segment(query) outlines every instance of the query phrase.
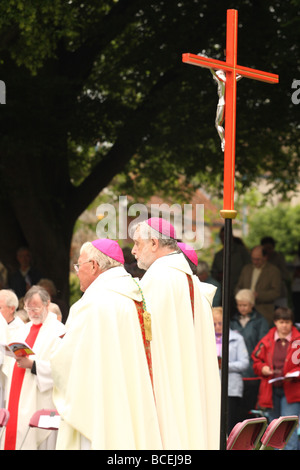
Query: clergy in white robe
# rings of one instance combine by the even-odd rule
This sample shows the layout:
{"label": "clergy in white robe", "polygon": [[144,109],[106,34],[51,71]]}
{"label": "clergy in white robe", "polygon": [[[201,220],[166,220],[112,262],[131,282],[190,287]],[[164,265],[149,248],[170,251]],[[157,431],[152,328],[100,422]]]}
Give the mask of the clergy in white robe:
{"label": "clergy in white robe", "polygon": [[77,450],[81,449],[102,450],[129,450],[162,449],[160,433],[152,384],[151,358],[149,344],[144,335],[144,321],[138,314],[142,305],[142,299],[138,286],[123,266],[124,261],[122,251],[115,240],[102,239],[85,243],[81,248],[77,269],[81,290],[85,293],[72,308],[67,323],[67,332],[62,341],[60,346],[51,358],[51,364],[54,383],[53,397],[55,405],[62,419],[58,434],[57,450]]}
{"label": "clergy in white robe", "polygon": [[31,321],[26,324],[24,330],[20,330],[20,334],[13,339],[26,342],[36,354],[15,359],[6,356],[3,367],[7,380],[5,395],[6,395],[6,406],[11,414],[1,443],[4,450],[12,450],[19,449],[21,445],[23,450],[55,449],[56,432],[36,428],[32,428],[23,443],[30,419],[35,412],[43,408],[54,409],[52,394],[53,384],[50,366],[50,356],[57,347],[65,330],[65,326],[57,320],[56,315],[48,311],[50,298],[46,290],[39,286],[32,286],[24,297],[25,308]]}
{"label": "clergy in white robe", "polygon": [[154,388],[161,432],[164,448],[186,450],[197,449],[210,450],[219,448],[220,402],[220,380],[215,345],[215,340],[211,304],[215,289],[212,285],[203,287],[198,278],[194,276],[183,254],[178,252],[175,229],[163,219],[152,218],[137,225],[133,238],[134,244],[132,252],[136,257],[139,267],[146,270],[141,282],[142,289],[146,300],[147,308],[151,315],[152,325],[152,340],[151,344]]}

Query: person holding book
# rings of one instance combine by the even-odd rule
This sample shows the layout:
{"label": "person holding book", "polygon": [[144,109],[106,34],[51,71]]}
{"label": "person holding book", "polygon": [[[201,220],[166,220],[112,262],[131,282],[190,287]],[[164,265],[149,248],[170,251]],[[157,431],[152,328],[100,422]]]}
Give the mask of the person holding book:
{"label": "person holding book", "polygon": [[[252,354],[254,372],[261,377],[258,399],[258,406],[267,411],[271,420],[282,416],[295,415],[299,416],[300,412],[300,333],[297,328],[293,325],[293,312],[287,308],[277,308],[274,313],[274,321],[275,327],[271,328],[267,334],[258,342]],[[286,450],[297,450],[298,438],[296,429],[285,447]]]}
{"label": "person holding book", "polygon": [[[1,444],[5,450],[14,450],[19,449],[23,442],[32,415],[41,408],[54,408],[52,397],[53,385],[50,366],[50,354],[55,350],[65,331],[65,326],[59,321],[54,313],[49,312],[50,297],[47,291],[39,286],[32,286],[27,292],[24,298],[24,306],[31,320],[14,340],[28,345],[35,355],[21,355],[15,359],[6,355],[2,370],[6,377],[5,397],[6,407],[11,414]],[[22,449],[27,450],[51,450],[55,448],[55,434],[50,431],[35,428],[27,436]]]}

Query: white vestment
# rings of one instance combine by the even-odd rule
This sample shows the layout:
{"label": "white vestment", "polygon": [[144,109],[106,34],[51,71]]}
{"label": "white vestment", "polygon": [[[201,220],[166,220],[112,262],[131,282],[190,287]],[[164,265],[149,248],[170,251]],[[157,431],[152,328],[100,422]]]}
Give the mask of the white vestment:
{"label": "white vestment", "polygon": [[55,405],[62,419],[57,440],[57,449],[73,450],[82,448],[83,442],[93,450],[121,450],[162,449],[161,440],[152,386],[136,305],[133,300],[142,301],[141,296],[136,284],[123,267],[114,267],[103,273],[90,285],[81,298],[73,307],[66,334],[51,361],[54,384],[53,396]]}
{"label": "white vestment", "polygon": [[20,330],[23,331],[25,327],[25,323],[17,316],[15,316],[13,321],[12,321],[8,324],[9,342],[9,343],[14,341],[14,338],[18,337],[20,334]]}
{"label": "white vestment", "polygon": [[152,339],[151,346],[155,395],[164,449],[205,449],[210,450],[219,448],[220,404],[220,381],[216,350],[211,304],[215,290],[214,286],[201,283],[196,276],[192,276],[194,288],[194,320],[192,311],[191,300],[187,274],[193,274],[183,254],[174,253],[157,259],[150,267],[141,280],[141,285],[152,320]]}
{"label": "white vestment", "polygon": [[[35,354],[30,356],[30,359],[34,360],[36,364],[36,374],[33,374],[30,369],[26,369],[23,382],[19,401],[16,449],[20,447],[28,428],[29,420],[35,412],[41,409],[55,409],[52,397],[53,382],[52,379],[49,359],[51,354],[57,348],[62,336],[65,332],[65,326],[57,320],[57,316],[49,311],[32,348]],[[49,431],[36,428],[31,428],[22,447],[25,450],[50,449],[53,443],[55,449],[55,440],[53,440],[53,431]],[[8,407],[9,396],[12,383],[12,378],[15,361],[13,358],[6,356],[3,367],[3,371],[7,377],[6,392],[6,407]],[[27,337],[33,323],[29,322],[25,324],[25,328],[20,330],[20,335],[15,337],[14,340],[24,342]],[[3,449],[5,440],[5,433],[0,441]],[[48,446],[47,441],[52,443]]]}

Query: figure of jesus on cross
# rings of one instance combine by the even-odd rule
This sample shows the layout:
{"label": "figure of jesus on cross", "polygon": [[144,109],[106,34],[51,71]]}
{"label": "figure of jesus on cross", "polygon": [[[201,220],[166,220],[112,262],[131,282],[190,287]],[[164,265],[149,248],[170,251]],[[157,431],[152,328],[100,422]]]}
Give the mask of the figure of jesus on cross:
{"label": "figure of jesus on cross", "polygon": [[[224,176],[223,199],[223,210],[220,212],[225,221],[223,260],[223,277],[222,294],[223,316],[222,343],[221,399],[220,442],[220,450],[226,450],[227,427],[228,409],[227,405],[228,391],[228,363],[229,333],[230,305],[231,246],[232,230],[232,220],[236,217],[237,213],[234,208],[235,151],[236,131],[236,100],[237,78],[245,77],[270,83],[278,83],[279,79],[278,75],[273,74],[237,65],[237,40],[238,18],[237,10],[227,10],[226,55],[226,62],[188,53],[183,54],[182,61],[186,63],[203,67],[208,68],[212,71],[217,70],[222,74],[225,85],[225,132],[224,155]],[[217,78],[221,77],[216,72]]]}
{"label": "figure of jesus on cross", "polygon": [[278,83],[279,79],[278,75],[273,74],[237,65],[237,42],[238,14],[237,10],[227,10],[226,54],[226,62],[212,59],[188,53],[182,54],[182,61],[186,63],[216,70],[221,70],[226,74],[225,95],[225,139],[224,162],[224,195],[222,217],[227,218],[233,218],[237,215],[234,209],[234,187],[235,165],[236,118],[236,100],[237,76],[245,77],[270,83]]}

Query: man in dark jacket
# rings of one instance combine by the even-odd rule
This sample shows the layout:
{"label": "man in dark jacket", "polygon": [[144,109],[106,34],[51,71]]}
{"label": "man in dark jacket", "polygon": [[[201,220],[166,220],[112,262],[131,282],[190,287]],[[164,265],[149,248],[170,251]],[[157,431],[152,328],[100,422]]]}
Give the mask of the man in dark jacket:
{"label": "man in dark jacket", "polygon": [[31,265],[32,261],[31,254],[30,250],[26,247],[22,247],[18,249],[16,256],[19,264],[19,269],[14,272],[9,276],[8,280],[8,284],[9,288],[13,290],[16,294],[19,299],[25,296],[26,292],[28,291],[31,286],[37,284],[42,277],[40,272],[36,268]]}
{"label": "man in dark jacket", "polygon": [[251,252],[251,263],[246,265],[242,270],[236,287],[236,291],[243,289],[250,289],[254,292],[255,298],[255,308],[260,313],[268,320],[270,326],[274,326],[272,324],[275,300],[280,297],[281,289],[281,275],[279,269],[274,265],[268,262],[266,254],[261,246],[255,246]]}

